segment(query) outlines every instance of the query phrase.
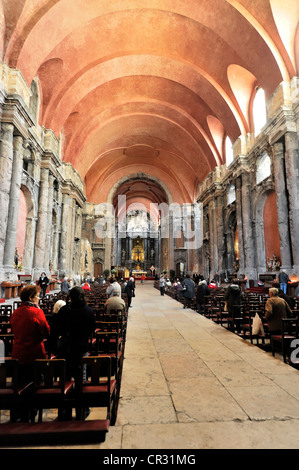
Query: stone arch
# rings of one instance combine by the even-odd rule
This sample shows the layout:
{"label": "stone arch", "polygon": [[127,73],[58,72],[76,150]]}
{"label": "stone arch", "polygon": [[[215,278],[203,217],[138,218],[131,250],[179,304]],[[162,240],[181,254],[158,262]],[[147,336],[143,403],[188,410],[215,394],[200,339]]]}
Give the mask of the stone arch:
{"label": "stone arch", "polygon": [[[261,187],[257,192],[256,197],[253,204],[255,217],[255,229],[257,257],[258,262],[257,269],[258,272],[264,272],[266,268],[266,256],[265,237],[264,214],[264,210],[267,198],[272,194],[276,194],[274,190],[273,185],[268,184]],[[276,205],[271,209],[277,213],[277,209]],[[277,233],[278,231],[278,225],[277,227]]]}
{"label": "stone arch", "polygon": [[142,179],[151,182],[155,183],[165,194],[167,198],[167,203],[169,204],[173,203],[173,198],[171,193],[166,185],[160,180],[154,176],[143,173],[139,172],[141,173],[136,173],[128,175],[125,176],[119,179],[111,188],[108,194],[107,199],[107,203],[113,204],[112,203],[115,195],[122,184],[128,181],[138,179]]}

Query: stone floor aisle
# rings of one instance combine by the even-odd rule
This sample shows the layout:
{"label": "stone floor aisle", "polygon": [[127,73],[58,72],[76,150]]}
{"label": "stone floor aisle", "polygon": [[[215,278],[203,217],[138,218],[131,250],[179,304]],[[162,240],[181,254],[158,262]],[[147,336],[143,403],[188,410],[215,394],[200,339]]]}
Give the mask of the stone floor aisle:
{"label": "stone floor aisle", "polygon": [[299,448],[299,372],[282,362],[190,309],[183,309],[181,304],[167,296],[163,296],[149,283],[142,286],[138,285],[129,314],[127,338],[119,412],[116,426],[110,429],[105,442],[99,448],[130,449],[220,449]]}
{"label": "stone floor aisle", "polygon": [[[86,445],[75,448],[122,449],[277,449],[299,448],[299,372],[282,362],[190,309],[183,309],[181,304],[167,296],[161,297],[159,291],[154,289],[152,281],[142,285],[138,284],[129,315],[122,384],[117,424],[109,429],[105,442],[96,446]],[[94,409],[88,419],[97,418],[97,413]]]}

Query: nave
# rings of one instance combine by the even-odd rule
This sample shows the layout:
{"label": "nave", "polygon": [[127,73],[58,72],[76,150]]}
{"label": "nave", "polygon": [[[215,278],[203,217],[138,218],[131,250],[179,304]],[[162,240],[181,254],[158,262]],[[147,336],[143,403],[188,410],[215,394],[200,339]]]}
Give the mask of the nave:
{"label": "nave", "polygon": [[[277,355],[275,357],[210,320],[190,309],[183,309],[182,304],[167,296],[162,297],[150,280],[143,285],[137,284],[135,297],[129,310],[125,354],[117,419],[115,426],[110,426],[104,442],[99,444],[71,445],[63,448],[108,449],[298,449],[299,413],[299,372],[283,362]],[[87,420],[97,419],[97,411],[93,409]]]}

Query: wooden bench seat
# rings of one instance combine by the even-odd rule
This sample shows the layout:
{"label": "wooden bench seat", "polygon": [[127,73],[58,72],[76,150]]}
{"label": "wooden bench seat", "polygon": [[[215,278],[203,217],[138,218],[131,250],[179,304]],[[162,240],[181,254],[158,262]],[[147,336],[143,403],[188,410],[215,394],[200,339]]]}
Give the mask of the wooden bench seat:
{"label": "wooden bench seat", "polygon": [[12,445],[17,445],[21,446],[43,444],[51,445],[69,443],[79,443],[104,442],[110,424],[109,420],[73,420],[69,421],[55,421],[32,423],[8,423],[0,424],[0,447]]}

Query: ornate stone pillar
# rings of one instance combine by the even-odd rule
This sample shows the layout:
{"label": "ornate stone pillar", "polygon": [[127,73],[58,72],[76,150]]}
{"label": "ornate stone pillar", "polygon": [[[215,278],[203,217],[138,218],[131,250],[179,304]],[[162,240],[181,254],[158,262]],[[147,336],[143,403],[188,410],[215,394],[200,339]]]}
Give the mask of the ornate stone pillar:
{"label": "ornate stone pillar", "polygon": [[61,225],[61,233],[58,262],[59,274],[60,276],[66,273],[67,245],[67,235],[69,219],[69,210],[70,198],[68,194],[64,192],[62,202]]}
{"label": "ornate stone pillar", "polygon": [[216,271],[218,271],[218,263],[217,240],[217,231],[216,226],[217,228],[216,219],[216,214],[214,201],[210,201],[208,208],[209,210],[209,239],[210,245],[209,249],[210,257],[210,268],[209,277],[212,279]]}
{"label": "ornate stone pillar", "polygon": [[174,260],[174,250],[175,246],[174,233],[174,218],[172,214],[169,214],[169,241],[168,246],[169,244],[168,254],[169,252],[168,262],[169,270],[172,269],[176,270],[175,269]]}
{"label": "ornate stone pillar", "polygon": [[14,269],[14,257],[16,245],[16,240],[19,210],[20,192],[22,175],[23,165],[23,137],[19,136],[15,136],[13,139],[13,162],[11,178],[11,183],[9,197],[9,205],[6,235],[3,262],[4,266],[10,269]]}
{"label": "ornate stone pillar", "polygon": [[14,128],[13,124],[3,123],[1,125],[0,155],[0,205],[1,209],[0,226],[0,264],[3,264],[4,251],[8,218],[9,202],[9,195],[10,191],[13,162],[13,134]]}
{"label": "ornate stone pillar", "polygon": [[225,248],[224,237],[224,223],[223,219],[224,207],[224,199],[222,195],[218,195],[216,199],[216,222],[217,238],[218,260],[218,269],[217,269],[219,276],[222,271],[223,271],[224,265],[224,258],[223,260]]}
{"label": "ornate stone pillar", "polygon": [[36,230],[37,218],[35,217],[27,217],[26,222],[25,248],[23,259],[23,271],[31,273],[33,265],[34,253],[35,238]]}
{"label": "ornate stone pillar", "polygon": [[290,227],[291,245],[293,260],[293,271],[298,274],[299,270],[299,193],[299,161],[298,138],[296,132],[287,132],[285,135],[285,161],[287,186],[289,197],[289,215]]}
{"label": "ornate stone pillar", "polygon": [[53,199],[54,187],[53,185],[55,177],[50,173],[49,176],[48,202],[47,209],[47,225],[45,239],[44,261],[44,265],[46,269],[48,275],[49,264],[52,245],[52,239],[53,227],[52,223],[53,213]]}
{"label": "ornate stone pillar", "polygon": [[241,177],[237,177],[236,180],[235,184],[236,192],[236,209],[237,225],[238,235],[239,257],[239,261],[240,273],[244,273],[245,263],[244,256],[243,239],[243,235],[242,212],[242,186]]}
{"label": "ornate stone pillar", "polygon": [[46,236],[47,226],[48,206],[49,182],[49,169],[42,167],[40,175],[39,203],[38,208],[38,218],[37,223],[35,244],[34,263],[34,275],[33,280],[39,277],[40,273],[44,270],[48,275],[48,266],[44,266],[44,254],[48,247],[46,247]]}
{"label": "ornate stone pillar", "polygon": [[255,264],[255,258],[254,241],[252,220],[253,220],[252,214],[251,197],[251,192],[250,175],[246,172],[242,174],[242,211],[243,233],[243,243],[245,263],[245,267],[244,271],[248,278],[249,279],[257,279],[257,274]]}
{"label": "ornate stone pillar", "polygon": [[285,168],[284,157],[284,148],[283,143],[279,142],[273,145],[274,151],[274,166],[275,184],[275,188],[277,203],[278,231],[279,229],[280,245],[281,268],[289,271],[291,269],[292,263],[290,244],[289,220],[288,215],[288,204],[286,188]]}
{"label": "ornate stone pillar", "polygon": [[67,262],[66,264],[67,270],[66,272],[69,277],[73,274],[74,264],[74,253],[75,249],[74,244],[75,235],[76,213],[77,212],[76,205],[76,201],[73,197],[70,205],[70,223],[68,232],[67,247]]}
{"label": "ornate stone pillar", "polygon": [[[62,215],[61,217],[62,211],[62,204],[63,196],[61,190],[61,185],[59,185],[58,193],[57,198],[56,222],[56,226],[54,228],[54,235],[52,255],[53,272],[57,274],[58,274],[59,268],[59,251],[61,235]],[[79,262],[79,269],[78,269],[80,272],[80,259]],[[81,238],[81,228],[80,230],[80,234],[79,238]],[[82,220],[81,223],[82,225]]]}

